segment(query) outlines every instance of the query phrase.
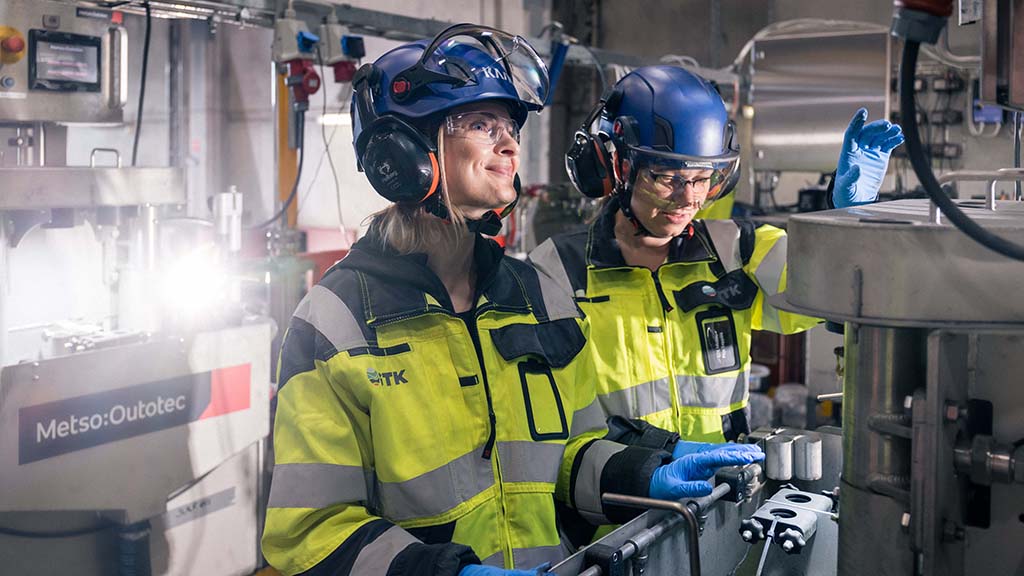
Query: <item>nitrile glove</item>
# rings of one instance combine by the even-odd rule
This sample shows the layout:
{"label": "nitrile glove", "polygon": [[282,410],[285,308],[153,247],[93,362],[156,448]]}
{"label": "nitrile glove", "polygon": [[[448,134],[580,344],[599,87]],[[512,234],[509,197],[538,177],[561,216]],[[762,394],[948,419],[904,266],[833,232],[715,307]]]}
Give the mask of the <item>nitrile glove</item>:
{"label": "nitrile glove", "polygon": [[904,139],[901,127],[883,119],[876,120],[865,125],[868,110],[861,108],[855,114],[846,130],[838,162],[832,196],[835,207],[842,208],[874,202],[877,198],[887,167],[891,151],[903,143]]}
{"label": "nitrile glove", "polygon": [[683,456],[676,460],[655,470],[652,476],[649,489],[649,496],[656,499],[677,500],[688,497],[698,497],[710,494],[713,488],[709,480],[720,467],[744,465],[763,460],[765,454],[758,452],[746,451],[712,450]]}
{"label": "nitrile glove", "polygon": [[735,452],[749,452],[757,454],[763,454],[761,448],[755,444],[721,443],[715,443],[695,442],[679,440],[673,448],[672,457],[675,460],[687,455],[720,450]]}
{"label": "nitrile glove", "polygon": [[504,569],[490,566],[478,565],[467,565],[461,569],[458,576],[542,576],[548,573],[547,571],[550,567],[550,563],[545,563],[530,570]]}

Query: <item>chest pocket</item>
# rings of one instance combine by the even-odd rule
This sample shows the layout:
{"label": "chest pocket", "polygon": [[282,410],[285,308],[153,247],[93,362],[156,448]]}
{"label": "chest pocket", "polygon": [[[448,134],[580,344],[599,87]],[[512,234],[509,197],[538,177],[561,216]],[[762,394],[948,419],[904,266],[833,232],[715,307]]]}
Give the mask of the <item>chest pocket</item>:
{"label": "chest pocket", "polygon": [[566,367],[585,346],[585,338],[575,319],[563,319],[535,325],[512,325],[490,331],[495,348],[506,362],[516,362],[525,406],[527,423],[533,440],[537,441],[569,439],[569,426],[564,403],[552,370]]}

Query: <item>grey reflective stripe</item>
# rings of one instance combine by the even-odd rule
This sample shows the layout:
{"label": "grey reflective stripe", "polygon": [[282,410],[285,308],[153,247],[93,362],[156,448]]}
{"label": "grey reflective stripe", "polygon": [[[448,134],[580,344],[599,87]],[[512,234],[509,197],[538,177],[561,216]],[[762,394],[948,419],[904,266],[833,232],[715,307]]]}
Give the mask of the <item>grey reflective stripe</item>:
{"label": "grey reflective stripe", "polygon": [[352,575],[385,576],[394,558],[406,547],[419,541],[407,532],[397,526],[393,526],[362,548],[355,560],[350,571]]}
{"label": "grey reflective stripe", "polygon": [[550,562],[553,566],[566,557],[564,548],[560,545],[547,546],[528,548],[513,549],[514,568],[522,570],[528,570],[546,562]]}
{"label": "grey reflective stripe", "polygon": [[736,270],[742,267],[742,260],[740,252],[740,229],[732,220],[705,220],[704,222],[720,260],[726,271]]}
{"label": "grey reflective stripe", "polygon": [[537,272],[544,304],[550,320],[579,317],[579,313],[576,307],[570,280],[556,249],[554,242],[549,239],[531,252],[529,259]]}
{"label": "grey reflective stripe", "polygon": [[600,491],[601,487],[601,476],[605,466],[611,457],[625,449],[624,445],[604,440],[598,440],[589,445],[582,458],[575,480],[574,500],[577,510],[589,521],[601,524],[608,523],[604,517]]}
{"label": "grey reflective stripe", "polygon": [[336,350],[341,351],[357,347],[365,347],[367,343],[358,323],[352,313],[339,297],[328,289],[320,285],[315,285],[297,307],[294,316],[308,322],[330,342]]}
{"label": "grey reflective stripe", "polygon": [[766,301],[762,304],[762,316],[761,329],[763,330],[781,334],[783,331],[780,320],[780,311]]}
{"label": "grey reflective stripe", "polygon": [[606,412],[611,415],[616,415],[631,418],[638,418],[671,408],[670,378],[662,378],[623,389],[600,395],[600,400]]}
{"label": "grey reflective stripe", "polygon": [[497,453],[502,469],[502,477],[504,482],[538,482],[554,484],[557,480],[558,474],[564,451],[564,445],[560,444],[528,441],[518,441],[516,442],[498,442],[497,447]]}
{"label": "grey reflective stripe", "polygon": [[480,562],[484,565],[498,567],[504,567],[504,556],[503,552],[499,551],[489,556]]}
{"label": "grey reflective stripe", "polygon": [[596,399],[586,407],[574,412],[570,429],[570,437],[575,437],[587,432],[598,430],[602,430],[606,428],[607,416],[598,399]]}
{"label": "grey reflective stripe", "polygon": [[403,482],[381,482],[378,475],[377,491],[383,516],[394,522],[439,515],[470,499],[494,484],[494,476],[491,461],[481,457],[482,446],[440,467]]}
{"label": "grey reflective stripe", "polygon": [[278,463],[274,467],[268,506],[272,508],[312,508],[319,509],[340,503],[353,503],[367,500],[366,473],[362,467],[338,465],[322,463]]}
{"label": "grey reflective stripe", "polygon": [[761,289],[769,296],[776,294],[779,290],[779,284],[787,263],[786,259],[787,255],[787,237],[782,236],[775,243],[761,261],[754,274]]}
{"label": "grey reflective stripe", "polygon": [[676,381],[680,404],[684,406],[710,408],[727,408],[733,404],[742,402],[747,398],[749,370],[743,370],[736,376],[677,376]]}

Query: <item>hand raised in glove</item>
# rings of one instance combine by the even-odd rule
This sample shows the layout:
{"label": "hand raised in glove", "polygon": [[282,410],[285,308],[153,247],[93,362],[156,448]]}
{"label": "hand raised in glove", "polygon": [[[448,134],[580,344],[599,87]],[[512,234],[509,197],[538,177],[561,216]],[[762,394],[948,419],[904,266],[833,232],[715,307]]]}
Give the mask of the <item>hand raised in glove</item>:
{"label": "hand raised in glove", "polygon": [[838,208],[842,208],[874,202],[877,198],[888,164],[890,153],[904,141],[901,127],[881,118],[865,125],[867,118],[867,109],[861,108],[855,114],[846,130],[838,162],[832,196],[834,205]]}

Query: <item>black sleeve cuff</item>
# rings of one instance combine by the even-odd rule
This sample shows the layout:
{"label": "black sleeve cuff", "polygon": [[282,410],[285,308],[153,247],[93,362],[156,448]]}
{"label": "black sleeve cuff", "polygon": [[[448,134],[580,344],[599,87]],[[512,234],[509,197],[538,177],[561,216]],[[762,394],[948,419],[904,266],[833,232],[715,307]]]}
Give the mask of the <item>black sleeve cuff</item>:
{"label": "black sleeve cuff", "polygon": [[830,176],[829,183],[826,196],[827,205],[829,209],[834,209],[836,208],[833,197],[835,182],[836,175],[836,171],[833,171]]}
{"label": "black sleeve cuff", "polygon": [[[671,454],[663,450],[657,450],[635,446],[629,446],[624,450],[612,456],[608,461],[601,473],[601,493],[614,493],[644,497],[648,497],[651,479],[656,468],[671,462]],[[603,504],[604,516],[614,523],[625,523],[639,515],[643,510],[613,505]]]}
{"label": "black sleeve cuff", "polygon": [[678,434],[659,428],[645,421],[638,419],[630,419],[620,416],[612,416],[608,421],[609,432],[604,439],[630,446],[636,446],[660,450],[666,450],[670,451],[679,438]]}
{"label": "black sleeve cuff", "polygon": [[464,566],[472,564],[479,564],[480,560],[470,547],[452,543],[440,544],[427,544],[415,543],[408,546],[396,555],[387,572],[387,576],[456,576]]}

